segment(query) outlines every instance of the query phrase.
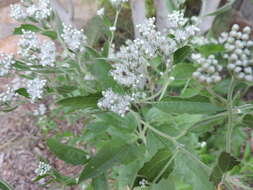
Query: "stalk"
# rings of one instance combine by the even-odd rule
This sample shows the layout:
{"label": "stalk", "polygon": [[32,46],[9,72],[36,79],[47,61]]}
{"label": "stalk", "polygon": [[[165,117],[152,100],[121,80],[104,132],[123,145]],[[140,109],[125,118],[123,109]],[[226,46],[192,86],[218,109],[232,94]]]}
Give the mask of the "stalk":
{"label": "stalk", "polygon": [[227,100],[227,106],[228,116],[228,120],[226,136],[226,150],[229,154],[231,151],[231,145],[233,129],[233,93],[235,84],[234,77],[232,76],[228,91]]}

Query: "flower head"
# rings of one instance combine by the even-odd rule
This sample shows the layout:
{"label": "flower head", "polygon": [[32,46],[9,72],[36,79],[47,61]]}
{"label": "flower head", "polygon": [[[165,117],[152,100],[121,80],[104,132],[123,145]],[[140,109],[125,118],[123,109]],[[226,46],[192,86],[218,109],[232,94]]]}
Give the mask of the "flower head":
{"label": "flower head", "polygon": [[31,98],[32,103],[33,102],[37,99],[43,98],[42,97],[44,91],[44,88],[46,84],[47,81],[46,80],[42,80],[38,78],[33,79],[35,80],[29,80],[27,84],[27,91],[29,94]]}
{"label": "flower head", "polygon": [[70,26],[63,25],[63,34],[61,36],[66,44],[67,44],[68,48],[73,51],[84,51],[86,43],[87,37],[84,35],[83,30],[78,30]]}
{"label": "flower head", "polygon": [[203,83],[211,84],[212,83],[216,83],[220,81],[222,79],[219,73],[222,71],[222,66],[219,65],[218,62],[213,55],[211,55],[207,58],[202,57],[200,54],[194,54],[193,53],[192,58],[196,63],[200,64],[200,67],[193,73],[193,77],[199,81]]}
{"label": "flower head", "polygon": [[13,58],[13,55],[9,55],[4,53],[0,53],[0,76],[3,76],[9,73],[12,67],[12,66],[15,62]]}
{"label": "flower head", "polygon": [[21,3],[22,4],[16,4],[9,6],[11,7],[11,11],[10,16],[15,19],[18,20],[24,20],[30,17],[31,17],[37,20],[38,21],[46,20],[47,19],[51,16],[52,12],[53,11],[51,7],[50,0],[42,0],[34,1],[22,0]]}
{"label": "flower head", "polygon": [[40,176],[42,176],[46,174],[50,171],[52,167],[48,164],[44,162],[40,161],[39,164],[38,168],[35,170],[35,173]]}
{"label": "flower head", "polygon": [[36,33],[29,31],[23,31],[23,34],[20,39],[18,45],[19,45],[19,49],[18,53],[22,58],[28,65],[34,65],[49,66],[53,67],[56,59],[56,47],[54,42],[50,40],[45,40],[42,42],[40,42],[36,34]]}
{"label": "flower head", "polygon": [[127,95],[123,95],[117,94],[112,91],[112,89],[108,89],[108,90],[102,92],[103,96],[103,97],[98,103],[98,107],[102,109],[106,109],[116,113],[122,116],[126,116],[125,115],[129,110],[131,105],[132,99],[131,97]]}
{"label": "flower head", "polygon": [[232,26],[232,30],[228,33],[222,33],[220,39],[219,37],[219,42],[224,45],[225,48],[227,52],[222,56],[229,61],[227,67],[237,78],[245,80],[251,82],[253,82],[253,57],[250,52],[249,48],[253,46],[253,41],[250,40],[251,27],[245,27],[241,32],[239,25],[236,24]]}

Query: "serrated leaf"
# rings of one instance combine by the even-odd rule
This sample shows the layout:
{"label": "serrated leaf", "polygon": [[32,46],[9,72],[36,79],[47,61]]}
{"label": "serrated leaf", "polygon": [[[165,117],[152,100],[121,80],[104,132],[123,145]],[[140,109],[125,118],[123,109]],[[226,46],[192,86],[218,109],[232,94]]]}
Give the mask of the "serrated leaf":
{"label": "serrated leaf", "polygon": [[94,190],[109,190],[109,188],[106,176],[105,174],[101,174],[101,175],[92,179],[92,185]]}
{"label": "serrated leaf", "polygon": [[134,144],[127,144],[123,143],[120,141],[115,141],[115,140],[108,143],[104,146],[101,149],[88,163],[80,175],[79,179],[79,183],[82,181],[99,176],[100,175],[117,164],[128,163],[129,163],[137,158],[138,158],[140,152],[138,146]]}
{"label": "serrated leaf", "polygon": [[185,46],[177,50],[174,54],[174,62],[175,64],[183,62],[191,53],[192,52],[192,48],[189,46]]}
{"label": "serrated leaf", "polygon": [[97,103],[101,96],[100,94],[94,94],[96,95],[82,96],[78,96],[66,98],[59,101],[56,104],[60,105],[64,107],[67,107],[71,109],[71,111],[75,111],[80,109],[93,108],[97,108]]}
{"label": "serrated leaf", "polygon": [[211,183],[212,182],[217,186],[222,180],[222,175],[229,171],[235,166],[240,164],[240,162],[235,158],[233,156],[226,152],[222,152],[219,157],[217,163],[213,169],[209,179],[210,179]]}
{"label": "serrated leaf", "polygon": [[208,114],[217,112],[222,111],[225,109],[217,106],[207,102],[196,102],[183,100],[181,101],[161,101],[157,103],[154,103],[153,106],[167,113],[177,113],[200,114]]}
{"label": "serrated leaf", "polygon": [[15,28],[13,34],[18,35],[19,35],[23,34],[23,30],[25,31],[40,32],[41,30],[41,29],[34,25],[30,24],[23,24],[19,27]]}
{"label": "serrated leaf", "polygon": [[71,146],[60,143],[57,140],[53,139],[48,139],[47,142],[47,144],[51,152],[52,152],[60,159],[66,162],[67,163],[74,165],[81,165],[85,164],[88,160],[87,158],[88,154],[82,150]]}
{"label": "serrated leaf", "polygon": [[[143,178],[150,182],[153,182],[154,180],[160,173],[163,169],[166,164],[168,163],[171,158],[171,152],[166,149],[160,149],[149,161],[145,163],[143,167],[139,170],[138,175],[142,177],[138,177],[135,182],[135,185],[138,185],[139,183]],[[162,178],[166,178],[169,176],[173,169],[174,163],[173,165],[173,161],[169,166],[164,172],[160,178],[155,182],[159,182]]]}
{"label": "serrated leaf", "polygon": [[13,190],[13,188],[8,184],[4,181],[0,179],[0,189],[3,190]]}

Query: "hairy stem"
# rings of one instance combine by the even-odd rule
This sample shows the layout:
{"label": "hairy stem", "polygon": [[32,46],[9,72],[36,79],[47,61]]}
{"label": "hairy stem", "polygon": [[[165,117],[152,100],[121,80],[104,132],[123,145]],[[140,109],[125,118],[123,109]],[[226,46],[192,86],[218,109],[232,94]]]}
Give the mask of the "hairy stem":
{"label": "hairy stem", "polygon": [[227,103],[228,119],[227,129],[226,138],[226,150],[227,152],[231,152],[231,145],[233,129],[233,97],[234,85],[235,87],[234,82],[235,84],[234,79],[234,77],[232,76],[228,91],[227,99]]}

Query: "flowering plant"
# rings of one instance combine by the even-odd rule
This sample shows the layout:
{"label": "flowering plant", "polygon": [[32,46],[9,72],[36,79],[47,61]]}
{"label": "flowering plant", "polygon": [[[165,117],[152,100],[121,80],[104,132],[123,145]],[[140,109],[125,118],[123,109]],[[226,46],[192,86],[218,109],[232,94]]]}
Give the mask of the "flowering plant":
{"label": "flowering plant", "polygon": [[[168,26],[161,31],[157,29],[154,18],[147,19],[144,23],[137,26],[140,36],[133,40],[127,40],[123,46],[114,48],[114,42],[118,16],[125,0],[113,0],[112,4],[117,11],[115,20],[112,25],[104,14],[104,9],[98,10],[98,16],[108,28],[106,34],[107,40],[101,49],[92,47],[83,31],[61,23],[57,14],[51,7],[49,1],[40,1],[22,0],[21,4],[11,5],[11,16],[22,22],[36,23],[35,25],[23,24],[15,30],[15,34],[21,35],[18,45],[19,49],[17,55],[0,54],[0,77],[12,75],[20,78],[18,81],[13,81],[8,84],[5,91],[0,93],[1,111],[10,111],[26,101],[40,104],[35,115],[44,115],[46,108],[39,102],[49,96],[56,107],[52,109],[67,118],[71,116],[84,120],[83,133],[72,137],[80,148],[61,143],[61,139],[56,137],[47,140],[48,147],[57,157],[69,164],[83,166],[81,173],[71,177],[63,176],[45,161],[41,161],[37,170],[38,179],[47,178],[49,183],[59,183],[65,186],[86,184],[89,189],[149,189],[153,190],[174,189],[212,190],[216,187],[221,188],[247,187],[246,180],[238,182],[239,177],[250,171],[243,161],[238,155],[239,147],[247,141],[244,137],[239,144],[235,142],[244,130],[252,124],[252,104],[241,99],[251,86],[253,81],[251,48],[253,43],[250,39],[251,28],[245,27],[241,32],[239,25],[234,25],[230,32],[221,34],[220,38],[216,40],[200,36],[197,19],[184,17],[183,11],[175,11],[168,15]],[[218,145],[214,138],[220,139]]]}

